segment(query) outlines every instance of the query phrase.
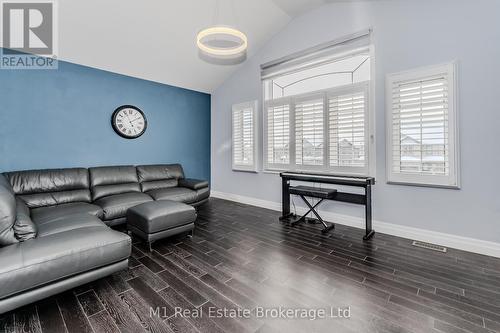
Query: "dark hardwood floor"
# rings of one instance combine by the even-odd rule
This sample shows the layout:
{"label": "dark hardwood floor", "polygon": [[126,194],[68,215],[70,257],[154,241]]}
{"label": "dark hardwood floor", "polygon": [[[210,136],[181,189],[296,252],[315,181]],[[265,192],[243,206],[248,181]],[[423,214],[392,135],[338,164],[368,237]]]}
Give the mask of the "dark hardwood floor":
{"label": "dark hardwood floor", "polygon": [[[500,332],[500,259],[450,249],[446,254],[412,247],[409,240],[377,233],[372,241],[362,242],[363,230],[338,225],[330,235],[323,236],[316,225],[299,225],[292,228],[278,222],[278,212],[212,198],[200,211],[194,238],[179,237],[153,244],[154,251],[150,254],[141,242],[135,242],[128,270],[0,316],[0,332],[9,332],[273,332]],[[240,309],[271,309],[279,306],[290,309],[350,308],[350,318],[304,319],[262,318],[253,311],[250,318],[209,317],[209,310]],[[193,311],[203,309],[203,316],[180,317],[175,315],[175,307]],[[161,309],[152,315],[150,309]]]}

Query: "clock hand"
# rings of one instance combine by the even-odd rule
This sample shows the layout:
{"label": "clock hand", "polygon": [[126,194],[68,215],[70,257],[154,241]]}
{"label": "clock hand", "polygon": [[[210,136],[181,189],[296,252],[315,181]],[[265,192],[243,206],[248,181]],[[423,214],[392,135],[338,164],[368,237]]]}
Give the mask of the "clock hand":
{"label": "clock hand", "polygon": [[136,118],[133,120],[129,122],[134,122],[141,119],[141,117],[137,117],[139,118]]}
{"label": "clock hand", "polygon": [[133,127],[132,121],[130,119],[128,115],[126,115],[126,117],[130,125]]}

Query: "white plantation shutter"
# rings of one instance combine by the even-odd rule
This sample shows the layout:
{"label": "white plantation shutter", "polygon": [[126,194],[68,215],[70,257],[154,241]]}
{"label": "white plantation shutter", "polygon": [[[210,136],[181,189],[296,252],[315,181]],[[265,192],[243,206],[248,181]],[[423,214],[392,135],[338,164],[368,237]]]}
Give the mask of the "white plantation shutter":
{"label": "white plantation shutter", "polygon": [[367,127],[366,129],[368,104],[367,95],[367,87],[360,90],[341,94],[335,93],[328,95],[329,129],[329,165],[333,167],[352,167],[365,168],[367,165],[366,151],[367,143]]}
{"label": "white plantation shutter", "polygon": [[390,144],[388,161],[390,169],[389,180],[431,185],[450,186],[458,186],[457,167],[456,163],[457,157],[455,137],[456,137],[456,123],[454,87],[454,65],[446,65],[420,71],[415,71],[392,75],[389,79],[387,84],[388,94],[387,100],[388,106],[388,127],[390,134],[388,138]]}
{"label": "white plantation shutter", "polygon": [[245,109],[239,110],[235,113],[233,120],[234,136],[234,163],[238,165],[253,165],[253,111],[250,107]]}
{"label": "white plantation shutter", "polygon": [[296,157],[296,165],[323,165],[324,133],[324,100],[322,95],[316,98],[300,101],[295,103],[295,123]]}
{"label": "white plantation shutter", "polygon": [[290,164],[290,103],[284,103],[282,104],[271,104],[266,106],[267,112],[267,155],[266,160],[268,166]]}
{"label": "white plantation shutter", "polygon": [[448,142],[448,92],[447,81],[445,77],[428,78],[418,81],[402,82],[394,84],[392,93],[393,97],[392,103],[393,107],[392,115],[394,132],[392,137],[394,154],[393,159],[393,168],[394,172],[425,174],[449,175]]}
{"label": "white plantation shutter", "polygon": [[267,135],[265,139],[265,168],[269,169],[310,171],[336,173],[361,174],[368,174],[369,170],[368,164],[369,126],[369,101],[368,97],[369,83],[364,82],[347,86],[265,102],[265,128]]}
{"label": "white plantation shutter", "polygon": [[247,171],[256,171],[256,135],[255,131],[256,127],[255,110],[256,108],[255,103],[243,103],[233,106],[232,129],[232,141],[233,169]]}

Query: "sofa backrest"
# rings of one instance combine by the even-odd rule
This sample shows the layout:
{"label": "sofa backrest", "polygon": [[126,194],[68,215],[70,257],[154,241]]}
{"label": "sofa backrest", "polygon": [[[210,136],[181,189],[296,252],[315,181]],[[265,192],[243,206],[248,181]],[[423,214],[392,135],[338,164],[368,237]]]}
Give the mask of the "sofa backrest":
{"label": "sofa backrest", "polygon": [[141,190],[144,192],[160,188],[176,187],[178,184],[178,179],[184,178],[184,173],[181,164],[159,164],[157,165],[145,165],[137,166],[137,173],[141,186]]}
{"label": "sofa backrest", "polygon": [[83,168],[69,168],[65,169],[55,169],[37,170],[17,171],[4,173],[6,177],[9,181],[15,194],[25,202],[29,208],[34,208],[74,202],[90,202],[91,199],[89,187],[89,177],[87,169]]}
{"label": "sofa backrest", "polygon": [[141,192],[136,169],[134,166],[111,166],[107,167],[99,167],[89,168],[90,182],[93,201],[106,196],[130,192]]}

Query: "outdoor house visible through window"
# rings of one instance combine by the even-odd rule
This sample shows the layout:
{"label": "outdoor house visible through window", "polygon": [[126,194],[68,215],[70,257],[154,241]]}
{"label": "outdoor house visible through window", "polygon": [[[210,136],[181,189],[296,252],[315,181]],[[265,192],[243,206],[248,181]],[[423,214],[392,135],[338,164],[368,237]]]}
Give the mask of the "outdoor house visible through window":
{"label": "outdoor house visible through window", "polygon": [[387,96],[388,168],[388,178],[389,182],[452,187],[458,187],[458,144],[456,126],[457,122],[456,105],[455,64],[449,64],[388,75],[387,82]]}
{"label": "outdoor house visible through window", "polygon": [[256,171],[257,166],[256,155],[256,119],[257,101],[253,102],[248,102],[234,105],[232,109],[232,166],[233,170],[248,171]]}
{"label": "outdoor house visible through window", "polygon": [[371,132],[370,97],[370,86],[372,54],[370,43],[370,32],[366,31],[336,42],[329,43],[261,66],[264,98],[264,169],[269,170],[287,170],[314,171],[326,173],[368,174],[370,170],[371,150],[372,143],[370,139]]}

